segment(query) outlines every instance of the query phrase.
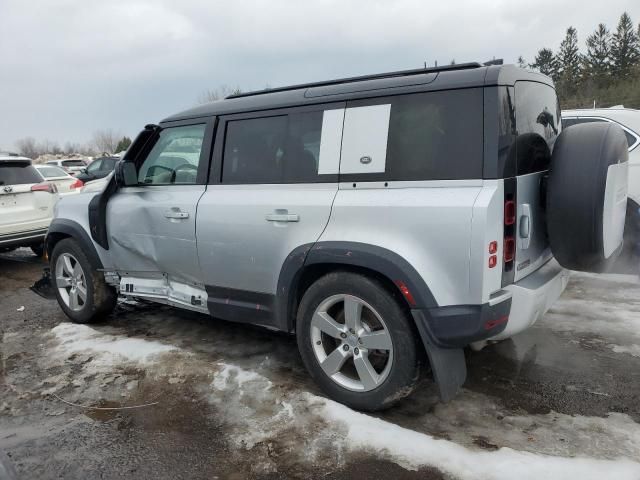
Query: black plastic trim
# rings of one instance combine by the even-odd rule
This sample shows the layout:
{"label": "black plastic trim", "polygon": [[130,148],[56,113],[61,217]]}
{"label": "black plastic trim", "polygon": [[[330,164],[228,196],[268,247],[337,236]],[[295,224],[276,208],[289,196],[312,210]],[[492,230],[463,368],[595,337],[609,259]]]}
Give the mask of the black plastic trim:
{"label": "black plastic trim", "polygon": [[80,244],[85,254],[90,257],[89,261],[99,269],[103,268],[103,266],[94,244],[85,229],[78,223],[72,220],[60,219],[54,219],[50,225],[45,241],[45,250],[49,256],[56,242],[50,241],[55,238],[57,233],[65,237],[70,237]]}
{"label": "black plastic trim", "polygon": [[277,327],[275,321],[274,312],[275,296],[270,294],[216,286],[205,286],[208,295],[207,306],[211,316],[222,319],[235,322]]}

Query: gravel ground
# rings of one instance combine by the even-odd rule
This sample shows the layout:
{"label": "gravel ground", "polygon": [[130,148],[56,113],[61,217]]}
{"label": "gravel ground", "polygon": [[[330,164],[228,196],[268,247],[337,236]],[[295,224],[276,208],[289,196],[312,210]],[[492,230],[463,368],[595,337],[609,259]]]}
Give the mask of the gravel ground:
{"label": "gravel ground", "polygon": [[121,303],[108,323],[88,326],[69,324],[55,301],[41,299],[28,289],[41,275],[42,263],[25,249],[0,256],[0,459],[3,451],[21,478],[129,478],[146,479],[205,478],[209,479],[272,478],[541,478],[640,478],[640,323],[640,286],[635,277],[574,275],[563,297],[538,325],[516,337],[468,354],[469,376],[461,395],[446,405],[439,403],[428,378],[415,394],[396,408],[378,415],[363,415],[326,399],[306,375],[292,337],[256,328],[251,328],[161,306],[131,302]]}

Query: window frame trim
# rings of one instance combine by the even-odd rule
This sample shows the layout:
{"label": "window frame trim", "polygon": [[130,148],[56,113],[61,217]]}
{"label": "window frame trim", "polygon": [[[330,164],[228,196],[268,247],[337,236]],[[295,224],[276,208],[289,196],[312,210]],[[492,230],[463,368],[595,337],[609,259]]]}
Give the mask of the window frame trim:
{"label": "window frame trim", "polygon": [[160,129],[152,135],[155,135],[144,145],[143,149],[132,161],[136,167],[137,175],[140,168],[159,139],[162,131],[173,128],[205,125],[203,140],[198,166],[195,183],[177,183],[151,184],[139,183],[134,187],[165,187],[199,185],[207,185],[206,181],[210,166],[212,146],[216,121],[216,117],[206,117],[192,118],[187,120],[183,120],[163,123],[159,125]]}
{"label": "window frame trim", "polygon": [[213,149],[212,160],[207,185],[296,185],[326,183],[337,183],[339,179],[339,174],[318,174],[316,180],[312,182],[307,181],[291,182],[293,181],[264,182],[260,183],[248,182],[222,182],[223,163],[227,129],[227,125],[230,121],[243,120],[249,120],[272,117],[283,116],[288,116],[292,114],[313,112],[346,108],[346,101],[330,102],[310,105],[306,105],[248,112],[226,114],[218,117],[218,127],[216,131]]}

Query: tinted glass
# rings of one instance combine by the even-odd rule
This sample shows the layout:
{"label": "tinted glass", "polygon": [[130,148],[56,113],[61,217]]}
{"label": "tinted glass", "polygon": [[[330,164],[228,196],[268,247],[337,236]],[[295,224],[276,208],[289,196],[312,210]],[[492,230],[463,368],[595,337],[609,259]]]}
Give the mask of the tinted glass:
{"label": "tinted glass", "polygon": [[67,177],[69,176],[65,171],[58,167],[54,166],[42,166],[37,169],[45,178],[63,177]]}
{"label": "tinted glass", "polygon": [[515,86],[516,114],[516,128],[518,135],[516,139],[517,169],[517,174],[522,175],[534,172],[548,170],[555,141],[561,130],[560,121],[560,113],[555,90],[544,84],[534,82],[518,81]]}
{"label": "tinted glass", "polygon": [[10,185],[33,184],[42,182],[43,178],[31,164],[27,162],[20,162],[14,161],[6,162],[0,161],[0,186],[5,185]]}
{"label": "tinted glass", "polygon": [[161,131],[156,142],[139,169],[138,180],[140,184],[158,184],[162,185],[175,184],[195,184],[206,126],[201,125],[167,128]]}
{"label": "tinted glass", "polygon": [[61,162],[63,166],[68,167],[86,167],[85,163],[81,160],[64,160]]}
{"label": "tinted glass", "polygon": [[635,137],[628,132],[626,131],[624,131],[629,147],[632,147],[637,141],[636,137]]}
{"label": "tinted glass", "polygon": [[102,164],[100,170],[105,171],[109,171],[114,169],[116,164],[119,159],[117,158],[106,158],[102,160]]}
{"label": "tinted glass", "polygon": [[483,128],[483,98],[481,89],[466,89],[454,91],[433,92],[392,97],[387,146],[386,171],[385,178],[391,180],[426,180],[482,178]]}
{"label": "tinted glass", "polygon": [[[571,118],[573,119],[562,120],[562,124],[564,128],[565,128],[571,125],[583,123],[589,123],[606,122],[606,120],[597,118]],[[631,134],[625,130],[623,130],[628,144],[631,148],[637,141],[636,137]]]}
{"label": "tinted glass", "polygon": [[91,173],[94,172],[101,170],[102,161],[101,159],[97,159],[90,163],[87,167],[87,172]]}
{"label": "tinted glass", "polygon": [[317,181],[318,175],[318,167],[323,111],[317,111],[269,117],[231,121],[227,122],[222,175],[223,183],[296,183]]}

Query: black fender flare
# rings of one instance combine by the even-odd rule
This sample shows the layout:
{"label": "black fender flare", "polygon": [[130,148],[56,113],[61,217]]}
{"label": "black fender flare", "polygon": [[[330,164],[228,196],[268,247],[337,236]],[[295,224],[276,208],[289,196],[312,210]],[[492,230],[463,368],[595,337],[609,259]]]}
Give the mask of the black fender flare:
{"label": "black fender flare", "polygon": [[77,222],[72,220],[58,218],[53,220],[50,225],[45,240],[45,250],[50,257],[54,246],[61,238],[70,237],[79,243],[93,264],[102,270],[103,266],[94,244],[86,230]]}
{"label": "black fender flare", "polygon": [[293,303],[298,282],[305,268],[313,265],[328,264],[354,266],[372,270],[386,277],[397,286],[399,281],[404,284],[414,299],[414,303],[409,307],[424,309],[433,308],[438,306],[432,293],[422,278],[411,264],[399,254],[382,247],[358,242],[336,241],[325,241],[312,244],[305,244],[294,249],[286,258],[281,269],[278,280],[276,299],[276,322],[282,330],[293,331],[292,312],[295,307]]}

